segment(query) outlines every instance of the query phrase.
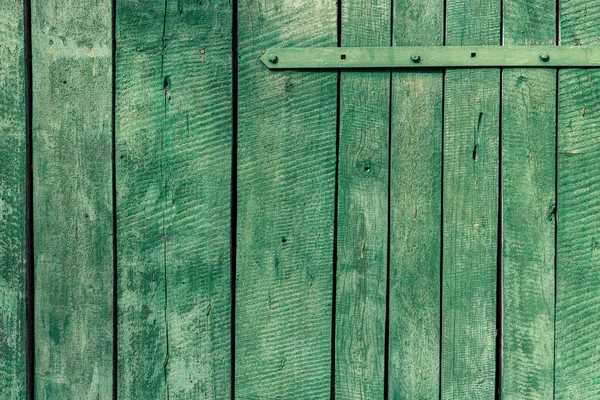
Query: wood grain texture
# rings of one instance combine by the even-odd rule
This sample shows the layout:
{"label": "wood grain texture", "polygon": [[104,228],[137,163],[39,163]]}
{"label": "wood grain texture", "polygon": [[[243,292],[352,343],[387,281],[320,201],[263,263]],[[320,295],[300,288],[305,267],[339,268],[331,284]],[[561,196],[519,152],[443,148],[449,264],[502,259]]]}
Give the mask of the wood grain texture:
{"label": "wood grain texture", "polygon": [[33,114],[33,162],[35,285],[35,399],[109,399],[112,395],[113,363],[113,277],[111,152],[112,80],[111,2],[107,0],[33,0],[32,5]]}
{"label": "wood grain texture", "polygon": [[239,41],[238,190],[236,304],[235,338],[236,342],[235,367],[236,397],[242,399],[271,398],[323,398],[329,396],[331,375],[334,202],[335,185],[337,76],[333,71],[315,72],[297,71],[271,72],[260,62],[261,50],[276,46],[336,46],[336,4],[334,0],[281,1],[241,0],[239,4],[238,29]]}
{"label": "wood grain texture", "polygon": [[[555,390],[557,399],[583,399],[600,397],[600,321],[597,316],[600,309],[600,252],[597,248],[600,241],[600,226],[597,221],[600,216],[600,183],[597,172],[600,167],[600,107],[597,96],[600,89],[600,69],[565,69],[560,71],[559,80],[558,187],[558,214],[557,237],[558,243],[556,289],[556,345]],[[600,3],[580,0],[563,0],[561,4],[561,45],[600,46],[600,27],[597,23],[600,13]]]}
{"label": "wood grain texture", "polygon": [[[370,399],[383,397],[384,385],[387,261],[388,207],[388,163],[390,80],[390,70],[373,71],[345,71],[341,72],[340,95],[340,123],[338,185],[338,216],[336,298],[335,375],[335,399]],[[386,46],[390,45],[391,1],[372,2],[355,0],[342,2],[341,41],[342,46]]]}
{"label": "wood grain texture", "polygon": [[[502,115],[502,175],[503,229],[502,254],[503,294],[503,356],[502,397],[506,399],[548,399],[553,397],[554,383],[554,302],[555,222],[556,70],[512,69],[503,70]],[[555,43],[556,31],[556,0],[544,0],[533,3],[517,0],[507,0],[504,4],[504,41],[506,46],[551,45]]]}
{"label": "wood grain texture", "polygon": [[[493,398],[495,388],[496,304],[499,165],[499,125],[500,71],[496,69],[464,69],[460,70],[448,70],[446,74],[444,156],[443,223],[442,356],[442,398]],[[452,0],[447,3],[447,45],[500,45],[500,0]]]}
{"label": "wood grain texture", "polygon": [[119,309],[118,388],[120,398],[133,399],[167,398],[174,399],[224,398],[230,395],[231,378],[230,269],[231,123],[231,4],[227,1],[198,2],[193,0],[150,2],[139,0],[122,0],[117,3],[117,130],[116,134],[117,182],[117,209]]}
{"label": "wood grain texture", "polygon": [[25,345],[25,168],[26,161],[25,150],[25,87],[23,4],[22,0],[12,0],[0,2],[0,161],[0,259],[0,399],[24,399],[26,395],[25,390]]}
{"label": "wood grain texture", "polygon": [[[389,387],[390,398],[439,398],[440,380],[440,283],[441,271],[440,248],[441,243],[442,139],[443,74],[441,70],[417,70],[412,72],[394,71],[392,83],[391,190],[390,290]],[[443,45],[443,1],[402,0],[394,2],[393,45],[398,46]]]}

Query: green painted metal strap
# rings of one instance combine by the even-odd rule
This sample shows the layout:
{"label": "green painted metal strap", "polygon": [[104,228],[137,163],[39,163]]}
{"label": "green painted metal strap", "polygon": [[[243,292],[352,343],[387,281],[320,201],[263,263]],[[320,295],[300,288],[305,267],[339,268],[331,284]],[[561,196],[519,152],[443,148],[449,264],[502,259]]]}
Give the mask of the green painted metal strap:
{"label": "green painted metal strap", "polygon": [[446,68],[512,67],[574,67],[593,68],[600,67],[600,47],[534,46],[428,46],[412,47],[348,47],[326,48],[270,48],[262,55],[261,60],[269,69],[316,69],[339,68],[425,68],[429,67]]}

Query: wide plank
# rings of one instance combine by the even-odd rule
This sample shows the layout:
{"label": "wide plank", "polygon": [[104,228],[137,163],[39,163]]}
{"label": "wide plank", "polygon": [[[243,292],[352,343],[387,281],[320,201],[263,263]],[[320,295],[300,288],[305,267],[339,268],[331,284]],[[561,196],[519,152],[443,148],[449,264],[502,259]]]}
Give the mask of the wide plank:
{"label": "wide plank", "polygon": [[[503,70],[502,105],[502,193],[503,227],[502,249],[503,335],[501,392],[504,399],[548,399],[553,397],[554,383],[554,273],[555,251],[556,95],[556,69],[525,69],[509,68]],[[556,43],[556,0],[542,0],[531,2],[520,0],[505,0],[504,5],[504,44],[508,46],[551,45]]]}
{"label": "wide plank", "polygon": [[224,398],[230,395],[231,380],[230,247],[232,118],[231,2],[223,0],[204,2],[185,0],[176,2],[132,0],[119,0],[117,4],[116,182],[117,198],[118,280],[118,394],[125,399],[184,398]]}
{"label": "wide plank", "polygon": [[26,360],[25,321],[25,189],[26,139],[25,128],[26,122],[23,1],[19,0],[8,0],[0,3],[0,161],[0,259],[0,399],[24,399],[26,395],[25,390],[25,366]]}
{"label": "wide plank", "polygon": [[113,257],[112,138],[112,56],[111,1],[85,0],[32,0],[33,119],[33,168],[35,300],[35,399],[109,399],[112,395],[113,371]]}
{"label": "wide plank", "polygon": [[[495,383],[496,318],[499,179],[499,121],[500,71],[496,69],[463,69],[446,71],[443,194],[443,255],[442,322],[442,398],[490,398],[494,396]],[[500,0],[451,0],[447,2],[446,45],[500,45]]]}
{"label": "wide plank", "polygon": [[[440,342],[441,260],[440,256],[441,236],[443,103],[443,72],[439,70],[423,70],[407,71],[395,70],[392,75],[391,164],[391,180],[389,340],[389,398],[439,399],[440,385]],[[393,46],[443,45],[444,2],[440,0],[394,0]]]}
{"label": "wide plank", "polygon": [[[558,157],[558,190],[556,300],[556,339],[555,394],[557,399],[585,399],[600,398],[600,318],[600,252],[597,248],[600,241],[600,181],[597,176],[600,165],[600,107],[597,96],[600,86],[600,69],[562,69],[559,74]],[[596,23],[600,17],[600,3],[581,0],[563,0],[560,12],[561,44],[573,46],[600,46],[600,26]]]}
{"label": "wide plank", "polygon": [[237,238],[235,332],[235,397],[241,399],[264,398],[323,398],[329,396],[331,383],[334,212],[335,206],[337,74],[331,71],[316,72],[298,71],[269,71],[259,60],[263,49],[278,46],[337,46],[336,0],[240,0],[238,10],[239,104],[238,121]]}

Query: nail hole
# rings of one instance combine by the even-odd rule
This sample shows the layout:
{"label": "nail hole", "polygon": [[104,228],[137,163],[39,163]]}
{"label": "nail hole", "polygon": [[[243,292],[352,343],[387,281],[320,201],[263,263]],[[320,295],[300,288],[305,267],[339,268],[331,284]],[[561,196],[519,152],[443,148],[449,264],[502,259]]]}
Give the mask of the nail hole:
{"label": "nail hole", "polygon": [[471,58],[475,58],[476,57],[476,53],[472,52],[474,53],[471,53]]}
{"label": "nail hole", "polygon": [[365,173],[369,173],[371,170],[372,169],[368,166],[365,166],[364,169]]}
{"label": "nail hole", "polygon": [[281,241],[284,245],[287,241],[286,237],[282,237]]}
{"label": "nail hole", "polygon": [[345,54],[341,54],[341,59],[344,60],[346,59],[346,55]]}

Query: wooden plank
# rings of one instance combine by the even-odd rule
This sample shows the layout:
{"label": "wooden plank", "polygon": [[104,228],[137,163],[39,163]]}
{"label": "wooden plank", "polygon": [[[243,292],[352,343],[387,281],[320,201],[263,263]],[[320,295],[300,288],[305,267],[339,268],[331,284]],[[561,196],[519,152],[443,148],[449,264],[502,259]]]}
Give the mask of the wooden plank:
{"label": "wooden plank", "polygon": [[[340,92],[340,125],[338,179],[338,212],[335,353],[335,399],[364,399],[383,398],[386,330],[386,298],[388,231],[388,162],[390,87],[390,70],[373,71],[345,71],[341,73]],[[389,46],[391,31],[391,1],[373,2],[359,0],[342,2],[341,46]]]}
{"label": "wooden plank", "polygon": [[150,3],[140,0],[122,0],[117,3],[117,105],[116,109],[117,209],[119,313],[119,362],[118,389],[120,398],[224,398],[230,395],[231,379],[230,273],[231,153],[232,144],[231,83],[231,3],[224,0],[201,2],[190,0]]}
{"label": "wooden plank", "polygon": [[[600,182],[597,178],[597,172],[600,167],[600,107],[597,100],[597,94],[600,89],[600,70],[566,69],[559,72],[558,188],[556,307],[556,342],[555,391],[557,399],[600,398],[600,321],[597,316],[600,309],[600,252],[597,248],[600,241],[600,227],[597,222],[600,215]],[[565,0],[561,2],[560,25],[561,44],[600,46],[600,27],[596,22],[600,16],[599,3],[580,0]]]}
{"label": "wooden plank", "polygon": [[[495,381],[497,249],[499,186],[499,125],[500,71],[496,69],[447,70],[446,76],[444,154],[443,225],[442,350],[442,398],[490,398],[494,396]],[[498,45],[500,41],[500,0],[452,0],[447,3],[447,15],[446,40],[448,45]]]}
{"label": "wooden plank", "polygon": [[2,162],[0,168],[0,294],[0,398],[9,399],[24,399],[26,395],[25,390],[25,365],[26,361],[25,322],[25,168],[26,161],[25,132],[25,82],[23,2],[19,0],[10,0],[0,3],[0,158]]}
{"label": "wooden plank", "polygon": [[[443,75],[441,70],[417,70],[413,72],[394,71],[392,83],[391,189],[390,270],[389,394],[391,398],[439,398],[440,380],[440,292],[441,262],[440,258],[442,181]],[[393,46],[443,45],[443,0],[402,0],[394,2]]]}
{"label": "wooden plank", "polygon": [[113,300],[112,191],[111,176],[112,74],[111,7],[109,2],[62,0],[32,1],[33,114],[33,156],[35,303],[35,399],[66,399],[70,398],[105,399],[112,396],[113,365]]}
{"label": "wooden plank", "polygon": [[[503,71],[502,106],[502,180],[503,233],[502,248],[503,303],[503,374],[501,383],[502,397],[508,399],[548,399],[553,397],[554,383],[554,319],[555,205],[556,93],[556,70],[510,68]],[[505,0],[504,5],[504,43],[508,46],[535,45],[550,45],[555,43],[556,31],[556,0],[543,0],[532,3],[521,0]]]}
{"label": "wooden plank", "polygon": [[337,73],[329,71],[320,73],[295,71],[273,72],[266,69],[259,59],[262,50],[273,46],[337,46],[336,0],[278,1],[242,0],[239,4],[238,27],[239,42],[238,191],[236,305],[235,336],[235,394],[237,398],[319,398],[329,396],[331,375],[334,204],[336,148]]}

